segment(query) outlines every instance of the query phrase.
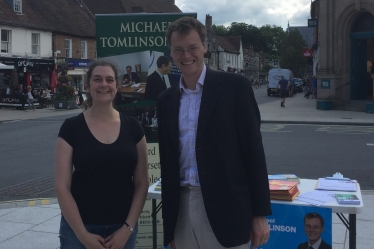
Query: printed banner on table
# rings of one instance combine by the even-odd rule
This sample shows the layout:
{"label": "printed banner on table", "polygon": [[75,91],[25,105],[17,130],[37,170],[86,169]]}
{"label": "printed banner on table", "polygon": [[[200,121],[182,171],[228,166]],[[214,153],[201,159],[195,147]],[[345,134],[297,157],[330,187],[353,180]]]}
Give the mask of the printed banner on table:
{"label": "printed banner on table", "polygon": [[[138,231],[136,245],[136,249],[153,249],[152,216],[152,199],[147,199],[144,207],[138,221]],[[160,171],[159,148],[158,143],[147,143],[148,153],[148,165],[149,185],[151,185],[157,181],[160,177]],[[157,215],[157,235],[158,249],[163,249],[163,237],[162,216],[160,211]],[[157,204],[161,201],[157,200]]]}
{"label": "printed banner on table", "polygon": [[[272,211],[273,215],[267,217],[268,222],[270,229],[270,236],[268,242],[264,245],[257,248],[260,249],[297,249],[302,244],[308,242],[308,235],[312,240],[321,237],[323,242],[332,245],[332,212],[331,208],[325,208],[310,206],[300,206],[284,204],[278,204],[272,203]],[[313,219],[317,219],[319,223],[308,224],[304,225],[304,217],[308,214]],[[324,224],[323,229],[320,225],[318,215],[319,215],[323,218]],[[303,246],[300,248],[308,248]]]}

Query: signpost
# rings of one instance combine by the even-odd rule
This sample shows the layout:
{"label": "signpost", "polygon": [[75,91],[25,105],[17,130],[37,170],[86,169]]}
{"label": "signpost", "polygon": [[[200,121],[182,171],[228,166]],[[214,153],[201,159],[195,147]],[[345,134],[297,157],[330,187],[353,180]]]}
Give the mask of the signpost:
{"label": "signpost", "polygon": [[318,19],[316,18],[312,18],[314,19],[308,19],[308,27],[318,27]]}

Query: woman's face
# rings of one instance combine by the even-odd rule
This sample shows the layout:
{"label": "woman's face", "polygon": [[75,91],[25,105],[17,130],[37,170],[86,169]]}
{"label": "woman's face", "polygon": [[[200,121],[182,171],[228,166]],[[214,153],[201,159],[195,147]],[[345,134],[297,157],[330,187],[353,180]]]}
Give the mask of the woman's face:
{"label": "woman's face", "polygon": [[117,92],[115,74],[113,70],[110,66],[96,66],[92,72],[90,80],[90,85],[87,90],[92,97],[93,102],[112,102]]}

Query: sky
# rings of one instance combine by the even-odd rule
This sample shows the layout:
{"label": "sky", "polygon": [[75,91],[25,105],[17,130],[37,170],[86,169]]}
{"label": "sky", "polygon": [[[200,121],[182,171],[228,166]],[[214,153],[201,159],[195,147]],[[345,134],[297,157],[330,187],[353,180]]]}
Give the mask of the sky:
{"label": "sky", "polygon": [[228,26],[233,22],[250,24],[257,27],[260,27],[267,24],[280,26],[285,30],[289,21],[290,26],[307,26],[307,19],[310,18],[310,8],[311,0],[175,0],[175,3],[182,12],[196,12],[199,21],[205,24],[205,20],[206,14],[212,15],[212,24]]}

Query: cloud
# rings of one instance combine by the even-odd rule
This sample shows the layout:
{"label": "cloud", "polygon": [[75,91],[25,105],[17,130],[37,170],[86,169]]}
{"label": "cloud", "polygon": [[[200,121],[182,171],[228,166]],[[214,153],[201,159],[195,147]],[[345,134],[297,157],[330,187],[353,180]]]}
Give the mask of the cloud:
{"label": "cloud", "polygon": [[259,27],[267,24],[280,26],[284,29],[286,29],[289,20],[290,26],[307,26],[307,20],[310,15],[310,0],[246,0],[246,2],[238,0],[225,0],[221,1],[211,0],[176,0],[175,3],[183,12],[197,12],[198,20],[205,24],[205,15],[208,14],[212,16],[213,24],[227,26],[234,22],[242,22]]}

